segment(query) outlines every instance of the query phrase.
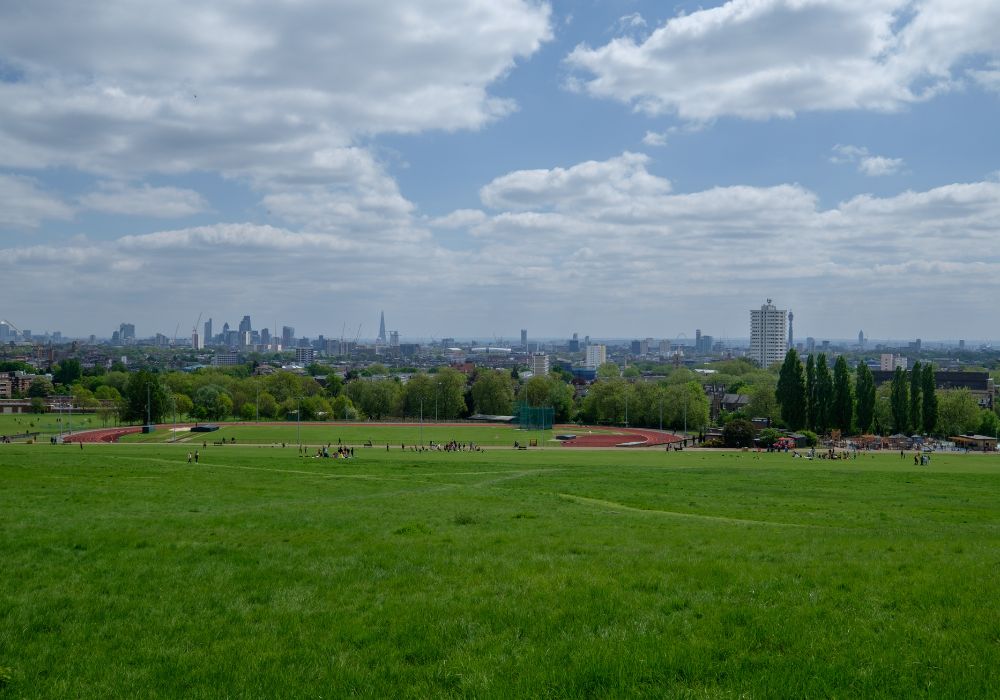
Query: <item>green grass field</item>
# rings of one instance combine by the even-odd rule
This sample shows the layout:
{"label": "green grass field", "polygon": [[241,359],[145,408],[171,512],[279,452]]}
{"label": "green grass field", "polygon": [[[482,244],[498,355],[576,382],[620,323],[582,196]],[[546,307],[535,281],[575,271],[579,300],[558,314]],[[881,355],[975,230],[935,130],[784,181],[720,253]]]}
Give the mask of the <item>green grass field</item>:
{"label": "green grass field", "polygon": [[202,464],[186,464],[187,446],[121,445],[54,446],[0,445],[0,697],[733,697],[998,697],[1000,691],[1000,458],[935,455],[929,468],[889,455],[844,462],[794,460],[783,454],[636,451],[508,450],[456,454],[361,450],[354,461],[299,459],[294,449],[242,446],[201,449]]}
{"label": "green grass field", "polygon": [[553,431],[520,431],[509,425],[439,425],[425,423],[422,429],[418,424],[400,425],[372,424],[303,423],[299,426],[293,422],[277,424],[248,424],[236,425],[221,423],[218,431],[207,433],[173,432],[169,424],[161,426],[153,433],[127,435],[120,440],[125,443],[153,443],[178,442],[200,445],[204,442],[236,439],[237,444],[247,443],[272,445],[278,443],[297,445],[300,433],[303,445],[338,444],[338,440],[350,445],[362,445],[368,440],[383,447],[387,443],[399,450],[400,444],[417,445],[422,439],[425,446],[431,442],[446,443],[452,440],[488,446],[512,446],[515,440],[524,445],[535,439],[539,445],[557,445]]}
{"label": "green grass field", "polygon": [[59,434],[69,429],[75,430],[94,429],[104,427],[101,420],[96,414],[72,414],[46,413],[44,414],[0,414],[0,435],[13,435],[27,433],[40,432],[39,440],[47,442],[51,436]]}

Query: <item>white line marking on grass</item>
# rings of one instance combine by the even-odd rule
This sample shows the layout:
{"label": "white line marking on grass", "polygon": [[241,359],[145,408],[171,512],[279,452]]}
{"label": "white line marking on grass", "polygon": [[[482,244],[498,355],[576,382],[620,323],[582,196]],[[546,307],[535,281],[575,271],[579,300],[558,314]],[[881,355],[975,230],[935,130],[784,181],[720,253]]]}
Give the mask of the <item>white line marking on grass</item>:
{"label": "white line marking on grass", "polygon": [[556,493],[560,498],[584,505],[599,506],[627,512],[649,515],[659,515],[673,517],[739,524],[800,528],[816,528],[827,529],[826,526],[819,525],[735,518],[731,517],[699,514],[682,512],[639,508],[611,501],[561,493]]}

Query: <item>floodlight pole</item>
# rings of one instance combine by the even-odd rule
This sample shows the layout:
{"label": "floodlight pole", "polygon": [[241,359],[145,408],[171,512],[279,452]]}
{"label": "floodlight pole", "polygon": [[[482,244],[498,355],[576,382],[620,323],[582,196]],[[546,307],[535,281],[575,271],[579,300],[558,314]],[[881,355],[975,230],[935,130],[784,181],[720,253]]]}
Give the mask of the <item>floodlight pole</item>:
{"label": "floodlight pole", "polygon": [[419,429],[420,437],[420,445],[423,446],[423,434],[422,430],[423,426],[423,396],[420,399],[420,431]]}
{"label": "floodlight pole", "polygon": [[151,425],[151,386],[147,381],[147,421],[146,425],[149,426]]}
{"label": "floodlight pole", "polygon": [[626,389],[625,400],[625,427],[627,430],[628,426],[628,394]]}
{"label": "floodlight pole", "polygon": [[662,393],[659,398],[659,430],[662,431],[663,429],[663,398]]}
{"label": "floodlight pole", "polygon": [[299,453],[301,454],[302,450],[301,433],[301,395],[297,397],[297,437]]}
{"label": "floodlight pole", "polygon": [[256,422],[259,422],[259,408],[260,386],[260,380],[258,379],[256,386]]}

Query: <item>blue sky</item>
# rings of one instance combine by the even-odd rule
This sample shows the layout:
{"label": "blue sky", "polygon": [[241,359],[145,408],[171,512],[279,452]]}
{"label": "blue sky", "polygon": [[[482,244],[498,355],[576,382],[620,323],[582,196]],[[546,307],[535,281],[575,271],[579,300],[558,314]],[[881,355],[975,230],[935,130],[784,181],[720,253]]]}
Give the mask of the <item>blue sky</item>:
{"label": "blue sky", "polygon": [[31,330],[106,335],[122,321],[135,322],[140,336],[189,328],[199,313],[234,324],[248,312],[258,325],[293,325],[301,334],[337,336],[344,325],[374,334],[380,308],[403,337],[514,336],[522,326],[541,336],[673,337],[699,329],[718,336],[746,336],[750,309],[769,297],[796,313],[796,335],[949,338],[996,337],[1000,218],[1000,4],[986,0],[737,0],[721,3],[479,1],[236,3],[103,3],[92,7],[57,0],[0,7],[0,253],[9,262],[0,278],[0,316]]}

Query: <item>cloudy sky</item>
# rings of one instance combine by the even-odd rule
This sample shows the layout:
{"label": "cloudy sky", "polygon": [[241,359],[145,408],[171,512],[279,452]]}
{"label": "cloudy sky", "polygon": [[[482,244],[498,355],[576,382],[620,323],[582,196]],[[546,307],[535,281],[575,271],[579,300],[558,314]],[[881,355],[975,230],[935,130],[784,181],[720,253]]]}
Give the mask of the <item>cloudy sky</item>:
{"label": "cloudy sky", "polygon": [[403,337],[540,335],[691,337],[696,327],[719,337],[747,336],[750,308],[769,298],[795,311],[797,335],[948,338],[1000,336],[1000,4],[994,0],[740,0],[708,2],[477,0],[291,0],[272,2],[7,0],[0,9],[0,314],[23,328],[108,336],[122,320],[136,323],[138,335],[188,333],[199,313],[234,324],[250,313],[256,326],[293,325],[301,335],[375,335],[379,309]]}

